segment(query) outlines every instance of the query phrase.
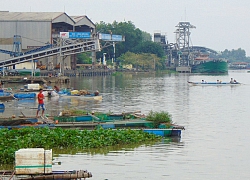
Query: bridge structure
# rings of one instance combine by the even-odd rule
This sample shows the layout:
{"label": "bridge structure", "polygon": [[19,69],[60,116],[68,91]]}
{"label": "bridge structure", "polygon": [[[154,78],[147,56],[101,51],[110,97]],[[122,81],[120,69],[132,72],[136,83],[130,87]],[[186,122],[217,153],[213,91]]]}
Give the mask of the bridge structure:
{"label": "bridge structure", "polygon": [[[24,53],[20,52],[17,46],[21,45],[14,42],[13,46],[18,50],[12,51],[8,51],[0,49],[0,52],[10,54],[12,58],[0,61],[0,68],[4,69],[6,67],[12,66],[18,64],[27,62],[31,62],[35,63],[38,59],[40,59],[52,56],[59,56],[60,60],[58,61],[62,62],[60,66],[60,73],[64,74],[64,60],[67,56],[80,53],[87,52],[96,52],[102,50],[100,49],[112,45],[118,42],[125,41],[125,38],[120,35],[103,36],[106,34],[100,35],[99,34],[91,35],[90,33],[85,37],[77,36],[77,33],[71,32],[71,37],[70,35],[65,37],[60,35],[60,38],[52,44],[47,45],[30,51]],[[106,42],[104,47],[101,47],[100,40],[104,40]],[[33,66],[35,69],[35,64]]]}

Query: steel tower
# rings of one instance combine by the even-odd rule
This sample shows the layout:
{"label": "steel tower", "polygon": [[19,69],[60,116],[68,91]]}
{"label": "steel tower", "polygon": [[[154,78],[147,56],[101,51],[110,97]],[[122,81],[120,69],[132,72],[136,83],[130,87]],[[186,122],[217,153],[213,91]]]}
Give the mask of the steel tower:
{"label": "steel tower", "polygon": [[189,62],[190,48],[190,29],[192,28],[196,28],[195,26],[190,24],[190,22],[180,22],[174,27],[177,27],[176,32],[175,30],[176,36],[176,42],[178,54],[179,58],[178,56],[179,62],[179,66],[189,66]]}

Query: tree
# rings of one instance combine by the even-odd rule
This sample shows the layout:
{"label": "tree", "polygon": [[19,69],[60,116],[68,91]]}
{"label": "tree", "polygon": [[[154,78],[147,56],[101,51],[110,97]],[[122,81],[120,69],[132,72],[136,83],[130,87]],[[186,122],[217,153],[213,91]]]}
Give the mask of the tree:
{"label": "tree", "polygon": [[[120,22],[114,21],[112,24],[101,21],[100,23],[96,23],[97,32],[107,34],[112,34],[121,35],[125,37],[125,42],[120,42],[116,43],[115,48],[115,54],[116,60],[122,61],[126,60],[125,64],[126,63],[131,61],[131,64],[135,64],[135,61],[129,58],[137,59],[137,65],[139,65],[143,68],[152,68],[149,64],[153,62],[154,58],[156,61],[156,68],[161,69],[165,67],[165,54],[160,44],[152,42],[152,38],[150,34],[146,32],[142,31],[134,25],[131,21],[125,22]],[[105,47],[106,42],[101,42],[103,48],[101,52],[97,52],[97,58],[103,58],[103,53],[106,53],[107,60],[114,58],[114,48],[111,43],[109,47]],[[133,52],[135,54],[129,54]],[[123,56],[120,58],[118,57]]]}
{"label": "tree", "polygon": [[150,41],[145,41],[147,42],[143,42],[139,44],[134,48],[133,52],[136,53],[145,53],[156,54],[157,56],[162,58],[165,55],[163,49],[159,43],[154,42]]}
{"label": "tree", "polygon": [[220,57],[223,58],[228,59],[230,63],[231,62],[237,62],[241,61],[244,62],[248,60],[246,57],[246,53],[245,50],[244,50],[240,48],[239,48],[236,50],[232,49],[230,52],[228,49],[226,49],[222,52],[221,53]]}
{"label": "tree", "polygon": [[77,54],[77,64],[92,64],[92,61],[90,52],[87,52],[83,53]]}
{"label": "tree", "polygon": [[[115,51],[116,57],[118,57],[122,54],[126,53],[128,51],[132,51],[134,47],[135,47],[140,43],[142,42],[142,32],[140,29],[136,28],[134,24],[130,21],[126,22],[119,22],[119,23],[115,21],[111,24],[107,24],[102,21],[100,23],[96,23],[96,26],[97,32],[102,33],[108,34],[113,33],[111,34],[121,35],[125,37],[125,42],[120,42],[116,44],[116,53]],[[103,53],[105,52],[105,53],[109,54],[110,57],[113,57],[114,51],[113,53],[113,48],[114,47],[110,46],[102,50],[101,52],[97,53],[97,57],[100,58],[101,58]],[[102,46],[104,46],[105,42],[102,42]],[[146,32],[145,35],[146,37]]]}
{"label": "tree", "polygon": [[158,70],[163,68],[162,62],[161,59],[154,54],[145,53],[137,54],[131,52],[127,52],[118,58],[118,59],[122,65],[125,65],[132,64],[133,68],[145,70]]}

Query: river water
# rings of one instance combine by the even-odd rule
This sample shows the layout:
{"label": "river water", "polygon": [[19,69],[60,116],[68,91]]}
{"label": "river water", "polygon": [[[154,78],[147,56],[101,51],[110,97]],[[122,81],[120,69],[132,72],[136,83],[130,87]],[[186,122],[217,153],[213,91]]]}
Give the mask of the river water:
{"label": "river water", "polygon": [[[87,89],[90,91],[99,90],[103,96],[103,101],[84,101],[77,99],[68,99],[54,98],[46,100],[47,114],[56,115],[63,109],[74,108],[106,112],[127,112],[139,110],[146,115],[150,110],[157,111],[166,111],[171,114],[174,122],[185,127],[181,137],[177,139],[166,138],[159,142],[149,145],[144,145],[133,147],[126,147],[110,150],[103,153],[62,153],[55,156],[55,161],[61,162],[61,165],[54,165],[53,170],[73,170],[86,169],[93,174],[92,180],[121,180],[134,179],[138,180],[147,179],[155,179],[153,180],[166,179],[197,180],[204,179],[208,180],[213,179],[227,180],[242,179],[250,179],[250,173],[249,169],[250,165],[250,145],[249,141],[250,137],[250,114],[249,110],[250,104],[250,73],[244,70],[242,71],[231,71],[226,75],[217,76],[213,75],[175,74],[126,74],[113,76],[99,77],[73,77],[69,85],[61,85],[61,87],[65,86],[73,87],[77,89]],[[18,101],[6,102],[6,109],[2,116],[13,114],[19,115],[22,111],[25,115],[35,115],[37,102],[30,100]],[[231,77],[245,84],[238,86],[208,86],[204,87],[196,86],[190,86],[186,81],[200,81],[203,79],[207,81],[213,81],[220,80],[224,82],[229,82]]]}

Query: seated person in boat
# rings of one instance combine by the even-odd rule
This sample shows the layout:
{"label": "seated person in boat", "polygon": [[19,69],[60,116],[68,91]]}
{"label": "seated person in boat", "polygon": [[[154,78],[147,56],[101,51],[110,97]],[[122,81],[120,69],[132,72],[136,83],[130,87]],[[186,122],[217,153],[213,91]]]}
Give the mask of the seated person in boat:
{"label": "seated person in boat", "polygon": [[234,83],[233,77],[232,79],[231,77],[230,83]]}
{"label": "seated person in boat", "polygon": [[54,86],[54,90],[58,93],[60,90],[58,86]]}
{"label": "seated person in boat", "polygon": [[222,81],[217,80],[217,83],[221,83]]}
{"label": "seated person in boat", "polygon": [[233,83],[238,84],[238,83],[235,79]]}
{"label": "seated person in boat", "polygon": [[206,83],[206,81],[202,80],[201,84],[202,83]]}
{"label": "seated person in boat", "polygon": [[98,96],[99,95],[99,91],[97,89],[94,93],[95,96]]}

